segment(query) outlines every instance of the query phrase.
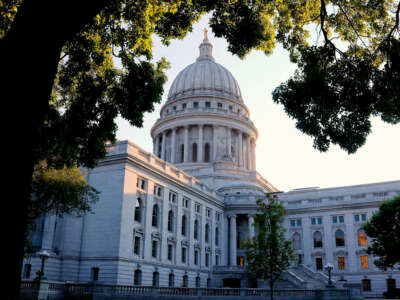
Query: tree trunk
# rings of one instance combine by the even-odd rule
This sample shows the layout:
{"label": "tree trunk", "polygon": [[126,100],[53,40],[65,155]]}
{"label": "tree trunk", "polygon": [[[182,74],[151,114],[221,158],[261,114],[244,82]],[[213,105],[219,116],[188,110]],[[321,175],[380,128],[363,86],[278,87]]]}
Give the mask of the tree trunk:
{"label": "tree trunk", "polygon": [[[19,293],[21,273],[27,227],[27,216],[31,187],[33,167],[37,162],[36,150],[41,140],[41,128],[45,121],[49,106],[49,100],[56,73],[62,47],[66,41],[72,37],[104,7],[104,1],[95,1],[87,3],[75,0],[64,1],[39,1],[25,0],[19,8],[18,13],[9,32],[0,41],[0,72],[1,84],[0,97],[3,111],[13,118],[13,122],[4,124],[3,131],[10,136],[2,137],[6,142],[6,168],[2,170],[6,175],[5,191],[9,191],[9,197],[7,212],[7,220],[3,218],[3,232],[5,236],[2,241],[6,241],[7,256],[2,259],[6,261],[6,269],[2,271],[5,275],[6,299],[19,300]],[[17,189],[10,188],[17,183]]]}
{"label": "tree trunk", "polygon": [[269,282],[270,288],[270,300],[273,300],[273,295],[274,281],[270,280]]}

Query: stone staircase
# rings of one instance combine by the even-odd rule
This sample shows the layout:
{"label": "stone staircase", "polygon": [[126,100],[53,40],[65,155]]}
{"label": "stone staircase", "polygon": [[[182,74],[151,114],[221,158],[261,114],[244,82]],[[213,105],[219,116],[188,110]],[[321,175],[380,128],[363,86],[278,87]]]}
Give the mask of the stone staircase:
{"label": "stone staircase", "polygon": [[298,265],[289,269],[289,270],[285,272],[284,277],[285,280],[290,282],[298,288],[307,289],[324,289],[328,281],[328,277],[321,272],[317,272],[306,266],[302,265]]}

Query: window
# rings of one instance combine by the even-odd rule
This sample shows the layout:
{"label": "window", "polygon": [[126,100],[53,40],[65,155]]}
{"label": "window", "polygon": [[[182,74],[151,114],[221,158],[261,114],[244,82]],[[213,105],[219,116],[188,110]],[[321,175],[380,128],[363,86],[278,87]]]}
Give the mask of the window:
{"label": "window", "polygon": [[206,108],[210,108],[211,107],[211,103],[209,102],[205,102],[205,106]]}
{"label": "window", "polygon": [[216,212],[216,220],[219,221],[220,221],[221,214],[218,212]]}
{"label": "window", "polygon": [[388,291],[392,291],[392,290],[396,289],[396,280],[392,278],[388,278],[387,281],[387,289]]}
{"label": "window", "polygon": [[364,255],[360,257],[361,259],[361,268],[364,269],[368,269],[369,267],[368,256],[366,255]]}
{"label": "window", "polygon": [[172,232],[173,230],[173,222],[174,214],[172,210],[171,209],[168,213],[168,224],[167,228],[169,232]]}
{"label": "window", "polygon": [[218,246],[219,246],[219,229],[217,226],[215,229],[215,245]]}
{"label": "window", "polygon": [[182,201],[182,205],[184,208],[188,208],[189,206],[189,199],[185,198],[183,198]]}
{"label": "window", "polygon": [[345,246],[345,242],[344,233],[342,230],[338,229],[335,234],[336,246],[337,247],[343,247]]}
{"label": "window", "polygon": [[321,257],[317,257],[316,260],[316,269],[318,270],[322,270],[323,268],[323,262]]}
{"label": "window", "polygon": [[237,265],[240,267],[244,267],[244,256],[238,256],[237,259]]}
{"label": "window", "polygon": [[296,250],[301,249],[301,237],[299,233],[297,232],[295,232],[292,237],[293,247]]}
{"label": "window", "polygon": [[333,216],[332,219],[332,223],[336,224],[336,223],[340,222],[338,223],[344,223],[344,216]]}
{"label": "window", "polygon": [[180,163],[183,163],[184,161],[184,144],[181,144],[180,147],[180,154],[179,152],[180,156]]}
{"label": "window", "polygon": [[215,263],[218,267],[219,263],[219,257],[218,253],[215,257]]}
{"label": "window", "polygon": [[198,275],[196,278],[196,288],[200,288],[200,278]]}
{"label": "window", "polygon": [[141,180],[140,188],[143,190],[145,190],[146,186],[146,180],[142,179]]}
{"label": "window", "polygon": [[156,240],[153,240],[152,243],[152,257],[156,258],[157,257],[158,243]]}
{"label": "window", "polygon": [[223,107],[222,103],[218,103],[217,106],[218,108],[222,108]]}
{"label": "window", "polygon": [[194,223],[194,239],[198,240],[198,225],[199,227],[198,223],[198,220],[195,220]]}
{"label": "window", "polygon": [[363,279],[362,282],[363,291],[371,291],[371,280],[367,279]]}
{"label": "window", "polygon": [[210,218],[211,216],[211,209],[207,208],[206,211],[206,216]]}
{"label": "window", "polygon": [[345,270],[346,268],[345,261],[345,257],[340,257],[336,258],[338,259],[338,269],[341,270]]}
{"label": "window", "polygon": [[168,279],[168,286],[170,287],[174,287],[174,274],[172,273],[170,273]]}
{"label": "window", "polygon": [[232,105],[229,105],[229,110],[232,111],[233,109]]}
{"label": "window", "polygon": [[209,243],[210,227],[208,223],[205,225],[205,242],[208,243]]}
{"label": "window", "polygon": [[192,146],[192,162],[197,162],[197,143],[193,143]]}
{"label": "window", "polygon": [[355,222],[359,222],[360,220],[360,215],[354,215],[354,220]]}
{"label": "window", "polygon": [[170,191],[169,194],[169,201],[172,203],[176,203],[177,195],[176,193]]}
{"label": "window", "polygon": [[98,267],[94,267],[91,269],[92,281],[97,281],[99,278],[99,269]]}
{"label": "window", "polygon": [[174,107],[173,105],[173,109],[175,112],[177,107],[175,105]]}
{"label": "window", "polygon": [[207,278],[206,287],[209,288],[210,288],[211,284],[211,279],[209,278]]}
{"label": "window", "polygon": [[199,103],[197,102],[193,102],[193,106],[194,108],[198,108],[199,107]]}
{"label": "window", "polygon": [[311,224],[314,225],[318,225],[316,224],[321,225],[322,223],[322,217],[314,217],[312,218],[311,219]]}
{"label": "window", "polygon": [[137,198],[136,201],[135,208],[134,219],[135,221],[140,223],[141,222],[141,218],[142,204],[141,198]]}
{"label": "window", "polygon": [[153,272],[152,285],[154,287],[158,287],[159,285],[159,273],[157,272]]}
{"label": "window", "polygon": [[198,265],[198,258],[199,254],[198,250],[195,250],[194,253],[194,264],[197,265]]}
{"label": "window", "polygon": [[32,266],[31,264],[25,264],[24,269],[24,278],[26,279],[30,278],[30,277]]}
{"label": "window", "polygon": [[317,232],[314,232],[313,236],[314,248],[322,248],[323,246],[322,235],[320,231],[315,231]]}
{"label": "window", "polygon": [[172,261],[173,251],[173,245],[169,244],[168,245],[167,257],[169,261]]}
{"label": "window", "polygon": [[209,253],[206,253],[205,256],[205,266],[208,267],[209,265]]}
{"label": "window", "polygon": [[195,212],[197,213],[201,213],[201,205],[197,203],[195,205]]}
{"label": "window", "polygon": [[182,282],[183,287],[188,287],[188,277],[189,276],[185,275],[183,277],[183,284]]}
{"label": "window", "polygon": [[141,270],[137,269],[134,272],[134,285],[141,285],[141,280],[142,274]]}
{"label": "window", "polygon": [[158,227],[158,214],[159,214],[158,210],[158,206],[156,203],[153,207],[152,216],[152,226],[154,227]]}
{"label": "window", "polygon": [[186,215],[183,215],[182,217],[181,234],[184,236],[186,236],[187,230],[186,231],[187,225],[187,220]]}
{"label": "window", "polygon": [[359,229],[357,233],[358,245],[361,246],[366,246],[368,245],[368,241],[367,236],[365,233],[363,229]]}
{"label": "window", "polygon": [[134,254],[136,255],[140,255],[140,238],[139,236],[135,236],[134,239]]}
{"label": "window", "polygon": [[181,256],[182,263],[186,263],[186,253],[187,249],[184,247],[182,247],[182,251]]}
{"label": "window", "polygon": [[344,223],[344,216],[339,216],[339,223]]}
{"label": "window", "polygon": [[154,188],[154,195],[160,197],[162,196],[162,187],[155,185]]}
{"label": "window", "polygon": [[187,106],[187,104],[185,103],[182,104],[182,109],[185,110]]}
{"label": "window", "polygon": [[290,220],[290,226],[292,227],[297,227],[295,226],[300,227],[302,226],[302,224],[301,219],[294,219]]}
{"label": "window", "polygon": [[361,214],[361,219],[362,221],[366,221],[366,214]]}
{"label": "window", "polygon": [[204,148],[204,161],[206,162],[210,162],[210,145],[209,143],[205,143]]}

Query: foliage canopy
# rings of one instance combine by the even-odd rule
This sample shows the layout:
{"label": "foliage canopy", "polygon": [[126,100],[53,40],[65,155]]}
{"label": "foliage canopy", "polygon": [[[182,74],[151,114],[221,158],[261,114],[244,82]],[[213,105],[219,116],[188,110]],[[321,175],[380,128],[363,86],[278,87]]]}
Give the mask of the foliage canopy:
{"label": "foliage canopy", "polygon": [[374,261],[375,265],[381,269],[385,270],[389,268],[394,268],[399,267],[400,261],[400,194],[393,199],[384,201],[380,205],[378,211],[373,214],[369,221],[364,224],[364,228],[366,233],[372,240],[371,244],[368,248],[368,254],[372,254],[378,258]]}

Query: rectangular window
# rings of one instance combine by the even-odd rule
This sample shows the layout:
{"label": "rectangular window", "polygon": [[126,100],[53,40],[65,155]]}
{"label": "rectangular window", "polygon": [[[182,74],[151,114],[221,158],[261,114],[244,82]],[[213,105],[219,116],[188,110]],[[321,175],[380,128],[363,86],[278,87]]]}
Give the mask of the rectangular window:
{"label": "rectangular window", "polygon": [[312,225],[316,225],[316,218],[312,218],[311,221],[311,223]]}
{"label": "rectangular window", "polygon": [[363,291],[371,291],[371,280],[367,279],[363,279],[362,281]]}
{"label": "rectangular window", "polygon": [[98,281],[99,277],[99,268],[97,267],[93,267],[92,270],[92,280],[94,281]]}
{"label": "rectangular window", "polygon": [[302,225],[301,219],[297,219],[297,226],[299,227],[303,226]]}
{"label": "rectangular window", "polygon": [[233,109],[232,105],[230,105],[229,108],[230,111],[234,110]]}
{"label": "rectangular window", "polygon": [[177,107],[175,106],[173,106],[173,110],[175,111]]}
{"label": "rectangular window", "polygon": [[361,214],[361,217],[362,221],[366,221],[366,214]]}
{"label": "rectangular window", "polygon": [[182,254],[181,252],[182,256],[181,254],[182,258],[181,256],[182,263],[186,263],[186,248],[184,247],[182,247]]}
{"label": "rectangular window", "polygon": [[207,208],[206,213],[207,217],[211,217],[211,209]]}
{"label": "rectangular window", "polygon": [[219,103],[217,104],[218,108],[222,108],[223,107],[222,103]]}
{"label": "rectangular window", "polygon": [[337,223],[337,216],[333,216],[332,219],[332,223],[335,223],[333,224]]}
{"label": "rectangular window", "polygon": [[317,257],[319,258],[316,258],[316,269],[318,270],[322,270],[323,268],[323,262],[321,257]]}
{"label": "rectangular window", "polygon": [[322,218],[320,216],[318,219],[318,224],[321,225],[322,223]]}
{"label": "rectangular window", "polygon": [[140,238],[139,236],[135,236],[134,241],[134,254],[139,255],[140,253]]}
{"label": "rectangular window", "polygon": [[195,211],[196,213],[200,213],[201,211],[201,205],[197,203],[195,205]]}
{"label": "rectangular window", "polygon": [[346,268],[345,261],[345,257],[338,257],[338,269],[341,270],[345,270]]}
{"label": "rectangular window", "polygon": [[354,220],[355,222],[359,222],[360,220],[360,216],[358,215],[354,215]]}
{"label": "rectangular window", "polygon": [[162,187],[155,185],[154,188],[154,195],[160,197],[162,196]]}
{"label": "rectangular window", "polygon": [[220,221],[220,213],[218,212],[216,212],[216,220],[219,221]]}
{"label": "rectangular window", "polygon": [[186,109],[187,105],[188,104],[184,103],[182,105],[182,109]]}
{"label": "rectangular window", "polygon": [[344,223],[344,216],[339,216],[339,223]]}
{"label": "rectangular window", "polygon": [[205,266],[208,267],[209,265],[209,253],[206,253],[205,256]]}
{"label": "rectangular window", "polygon": [[31,270],[32,265],[30,264],[25,264],[24,269],[24,278],[26,279],[30,278]]}
{"label": "rectangular window", "polygon": [[157,256],[157,252],[158,242],[154,240],[152,242],[152,257],[156,258]]}
{"label": "rectangular window", "polygon": [[210,108],[211,107],[211,103],[209,102],[205,102],[205,106],[206,108]]}
{"label": "rectangular window", "polygon": [[169,201],[172,203],[176,203],[177,195],[176,193],[170,191],[169,194]]}
{"label": "rectangular window", "polygon": [[169,261],[173,260],[172,259],[173,253],[173,247],[170,243],[168,246],[168,252],[167,256]]}
{"label": "rectangular window", "polygon": [[199,107],[199,103],[198,102],[194,102],[193,105],[194,108],[198,108]]}
{"label": "rectangular window", "polygon": [[194,252],[194,264],[197,265],[198,265],[198,252],[196,249]]}
{"label": "rectangular window", "polygon": [[219,263],[219,255],[216,255],[215,258],[215,263],[218,267]]}
{"label": "rectangular window", "polygon": [[361,265],[362,269],[367,269],[369,268],[368,257],[369,256],[364,255],[366,256],[361,256]]}
{"label": "rectangular window", "polygon": [[183,198],[182,201],[182,205],[184,208],[188,208],[189,206],[189,199],[185,198]]}
{"label": "rectangular window", "polygon": [[295,227],[296,225],[296,220],[290,220],[290,225],[291,227]]}

